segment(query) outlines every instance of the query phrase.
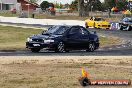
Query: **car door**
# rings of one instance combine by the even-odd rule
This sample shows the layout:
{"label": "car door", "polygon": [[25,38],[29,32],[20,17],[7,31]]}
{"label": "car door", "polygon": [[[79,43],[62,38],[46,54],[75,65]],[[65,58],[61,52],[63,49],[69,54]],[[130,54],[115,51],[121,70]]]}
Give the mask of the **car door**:
{"label": "car door", "polygon": [[90,25],[89,23],[90,27],[94,27],[94,22],[95,24],[94,19],[96,18],[92,17],[90,19]]}
{"label": "car door", "polygon": [[66,41],[67,45],[67,48],[75,49],[79,49],[81,47],[79,45],[81,44],[80,40],[81,40],[80,34],[79,36],[80,30],[79,32],[80,28],[76,26],[71,28],[70,29],[67,35],[67,43]]}
{"label": "car door", "polygon": [[88,46],[89,42],[89,38],[90,32],[86,29],[84,27],[80,27],[80,34],[79,35],[81,40],[80,41],[80,47],[86,49]]}

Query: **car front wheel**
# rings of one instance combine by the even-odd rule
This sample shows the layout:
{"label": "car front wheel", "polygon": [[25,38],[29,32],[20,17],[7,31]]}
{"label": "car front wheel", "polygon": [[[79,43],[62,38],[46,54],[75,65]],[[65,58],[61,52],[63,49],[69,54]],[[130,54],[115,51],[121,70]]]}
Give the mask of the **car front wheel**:
{"label": "car front wheel", "polygon": [[118,30],[123,30],[121,23],[120,25],[119,23]]}
{"label": "car front wheel", "polygon": [[130,27],[129,25],[127,28],[128,31],[131,31],[132,29],[131,25]]}
{"label": "car front wheel", "polygon": [[90,43],[87,50],[85,51],[89,52],[93,52],[95,49],[95,44],[94,43]]}
{"label": "car front wheel", "polygon": [[65,52],[65,44],[63,42],[59,42],[55,51],[56,52],[60,52],[61,53]]}
{"label": "car front wheel", "polygon": [[41,50],[38,48],[32,48],[31,51],[35,53],[39,52]]}

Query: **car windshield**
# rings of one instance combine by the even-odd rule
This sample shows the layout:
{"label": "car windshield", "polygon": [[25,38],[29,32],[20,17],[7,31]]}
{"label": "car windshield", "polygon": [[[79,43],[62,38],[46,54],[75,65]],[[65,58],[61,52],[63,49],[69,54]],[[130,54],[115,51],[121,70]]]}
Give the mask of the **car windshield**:
{"label": "car windshield", "polygon": [[98,21],[104,21],[104,19],[102,18],[96,18],[93,20]]}
{"label": "car windshield", "polygon": [[53,26],[51,27],[45,32],[42,34],[56,34],[54,35],[63,34],[67,29],[67,28],[63,26]]}

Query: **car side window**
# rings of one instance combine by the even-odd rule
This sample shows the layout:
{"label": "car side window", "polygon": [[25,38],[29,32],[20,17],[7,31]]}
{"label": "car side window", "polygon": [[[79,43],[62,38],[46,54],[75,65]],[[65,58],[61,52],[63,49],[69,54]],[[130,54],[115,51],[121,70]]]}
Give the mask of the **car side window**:
{"label": "car side window", "polygon": [[91,17],[90,20],[93,20],[93,17]]}
{"label": "car side window", "polygon": [[69,32],[69,34],[74,34],[79,33],[79,28],[77,27],[72,27]]}
{"label": "car side window", "polygon": [[93,17],[91,17],[90,20],[94,21],[96,19]]}
{"label": "car side window", "polygon": [[86,28],[80,27],[80,33],[84,35],[88,35],[89,33],[90,32],[85,29]]}
{"label": "car side window", "polygon": [[63,26],[59,28],[54,34],[62,34],[68,29],[64,26]]}

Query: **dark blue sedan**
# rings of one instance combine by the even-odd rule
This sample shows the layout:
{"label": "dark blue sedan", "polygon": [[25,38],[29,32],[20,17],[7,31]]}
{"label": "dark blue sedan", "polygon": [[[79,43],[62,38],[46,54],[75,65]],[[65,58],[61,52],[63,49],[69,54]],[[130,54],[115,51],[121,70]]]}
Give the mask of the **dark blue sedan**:
{"label": "dark blue sedan", "polygon": [[62,26],[54,26],[50,27],[47,31],[43,32],[41,33],[43,34],[34,35],[28,38],[27,37],[26,48],[31,49],[32,52],[38,52],[42,49],[44,48],[50,50],[54,50],[56,52],[69,52],[71,50],[85,50],[91,52],[92,52],[97,49],[99,48],[99,37],[95,34],[97,33],[92,33],[90,32],[85,28],[81,26],[69,26],[66,25]]}

